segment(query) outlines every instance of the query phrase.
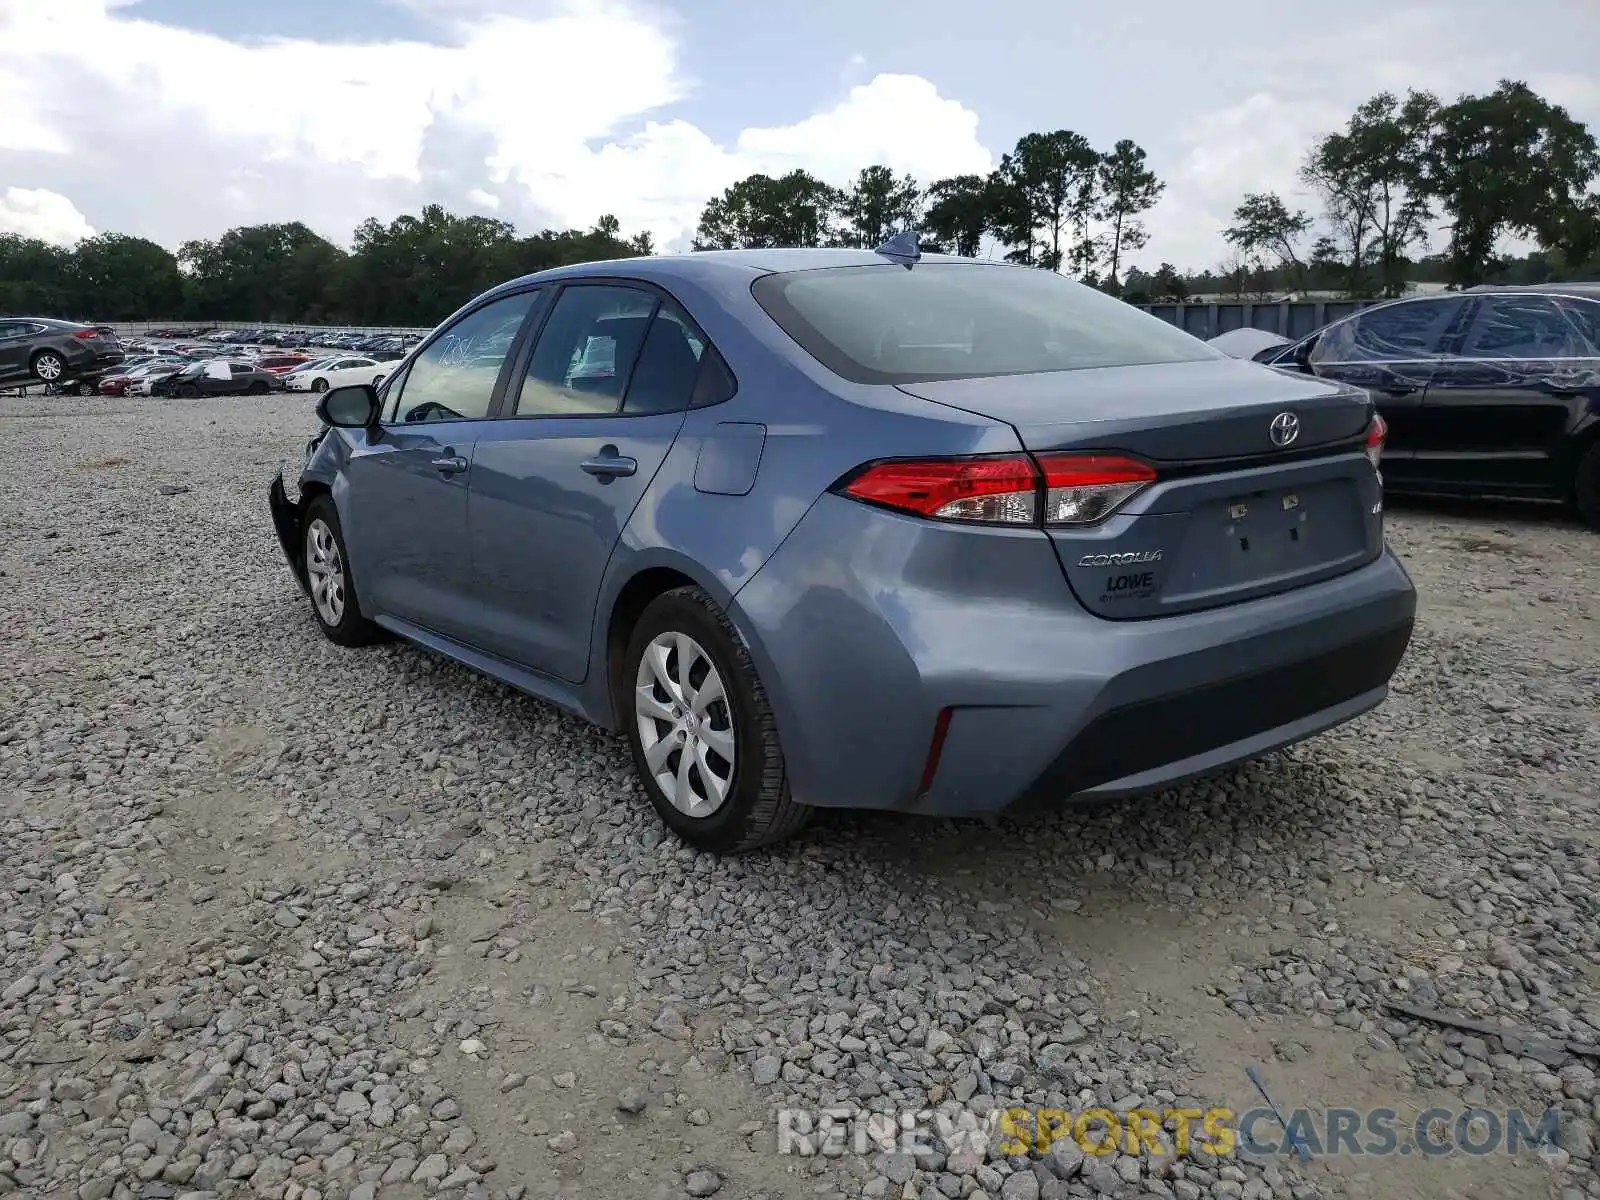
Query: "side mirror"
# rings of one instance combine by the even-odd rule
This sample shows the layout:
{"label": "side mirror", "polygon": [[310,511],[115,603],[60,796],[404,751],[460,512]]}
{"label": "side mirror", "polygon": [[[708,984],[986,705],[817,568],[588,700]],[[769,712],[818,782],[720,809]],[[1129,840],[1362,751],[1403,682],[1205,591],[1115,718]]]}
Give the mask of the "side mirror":
{"label": "side mirror", "polygon": [[333,388],[324,392],[316,408],[318,418],[329,427],[355,429],[372,427],[378,423],[380,407],[376,390],[365,384]]}
{"label": "side mirror", "polygon": [[1314,374],[1311,362],[1311,354],[1317,342],[1317,338],[1310,338],[1297,345],[1294,352],[1294,361],[1298,369],[1303,373]]}

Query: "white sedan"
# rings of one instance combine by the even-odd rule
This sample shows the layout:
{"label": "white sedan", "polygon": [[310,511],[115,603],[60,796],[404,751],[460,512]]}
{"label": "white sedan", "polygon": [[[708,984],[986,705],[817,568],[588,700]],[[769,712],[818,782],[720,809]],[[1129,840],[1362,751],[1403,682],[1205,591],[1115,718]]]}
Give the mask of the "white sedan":
{"label": "white sedan", "polygon": [[321,392],[333,387],[360,385],[378,386],[395,365],[368,358],[347,355],[324,358],[300,366],[282,376],[287,390]]}

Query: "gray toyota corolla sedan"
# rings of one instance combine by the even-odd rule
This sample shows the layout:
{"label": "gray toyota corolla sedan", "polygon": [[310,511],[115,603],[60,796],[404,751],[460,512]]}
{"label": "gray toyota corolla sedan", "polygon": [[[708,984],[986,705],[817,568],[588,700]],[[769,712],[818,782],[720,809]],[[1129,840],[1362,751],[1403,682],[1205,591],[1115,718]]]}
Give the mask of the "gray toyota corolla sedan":
{"label": "gray toyota corolla sedan", "polygon": [[1050,272],[919,253],[907,238],[878,251],[788,250],[701,253],[588,264],[516,279],[472,301],[425,338],[380,388],[334,388],[318,406],[324,425],[292,490],[275,478],[270,503],[279,539],[326,636],[350,647],[392,632],[628,736],[641,784],[665,822],[690,844],[717,852],[749,849],[795,832],[815,807],[864,807],[943,815],[995,814],[1025,797],[1111,796],[1154,790],[1317,734],[1380,704],[1411,635],[1416,594],[1384,542],[1379,462],[1385,430],[1365,392],[1231,358],[1123,303]]}

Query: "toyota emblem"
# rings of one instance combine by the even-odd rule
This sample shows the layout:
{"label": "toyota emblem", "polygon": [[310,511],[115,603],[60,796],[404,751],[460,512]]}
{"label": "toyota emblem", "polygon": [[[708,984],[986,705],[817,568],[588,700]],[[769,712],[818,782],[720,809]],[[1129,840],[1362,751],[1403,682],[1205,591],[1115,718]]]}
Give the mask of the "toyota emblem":
{"label": "toyota emblem", "polygon": [[1285,411],[1275,416],[1269,425],[1269,435],[1274,445],[1281,448],[1291,445],[1299,435],[1300,421],[1294,413]]}

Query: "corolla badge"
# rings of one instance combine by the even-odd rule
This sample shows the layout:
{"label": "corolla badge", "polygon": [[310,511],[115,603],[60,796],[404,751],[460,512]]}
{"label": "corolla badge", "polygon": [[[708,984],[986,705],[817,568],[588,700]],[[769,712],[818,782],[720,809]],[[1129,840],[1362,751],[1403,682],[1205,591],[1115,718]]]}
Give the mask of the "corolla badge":
{"label": "corolla badge", "polygon": [[1273,444],[1281,448],[1289,446],[1297,439],[1300,431],[1300,420],[1294,413],[1285,411],[1276,415],[1271,422],[1269,428],[1269,435]]}
{"label": "corolla badge", "polygon": [[1160,562],[1163,557],[1163,552],[1160,548],[1154,550],[1113,553],[1104,553],[1084,555],[1078,560],[1077,565],[1082,568],[1142,564]]}

